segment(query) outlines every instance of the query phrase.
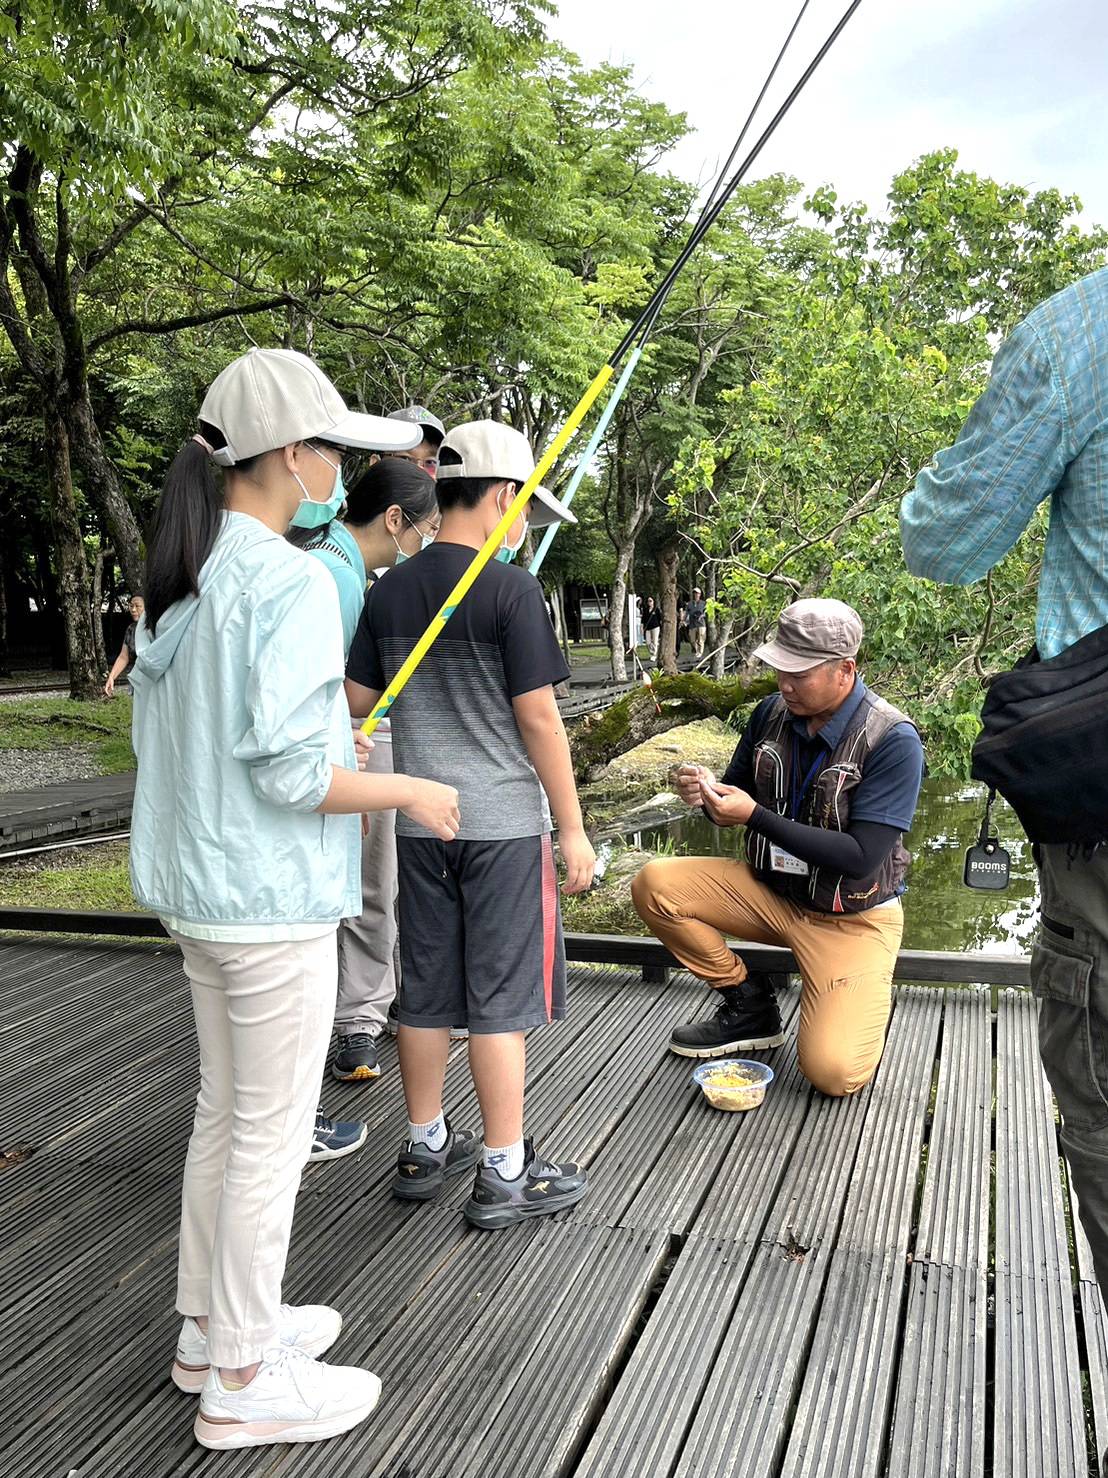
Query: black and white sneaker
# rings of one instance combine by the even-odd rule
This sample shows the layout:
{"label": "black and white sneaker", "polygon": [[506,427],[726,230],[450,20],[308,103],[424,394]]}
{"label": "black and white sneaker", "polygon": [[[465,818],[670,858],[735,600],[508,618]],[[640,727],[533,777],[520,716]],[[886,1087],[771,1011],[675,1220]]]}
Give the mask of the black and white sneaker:
{"label": "black and white sneaker", "polygon": [[340,1158],[355,1152],[364,1144],[367,1136],[367,1125],[361,1121],[337,1121],[325,1116],[321,1105],[317,1111],[315,1126],[309,1161],[315,1162]]}
{"label": "black and white sneaker", "polygon": [[397,1170],[392,1186],[394,1196],[402,1200],[424,1201],[436,1199],[445,1188],[447,1180],[472,1168],[480,1155],[481,1141],[477,1134],[453,1130],[447,1118],[447,1139],[441,1151],[434,1151],[424,1142],[408,1142],[398,1157]]}
{"label": "black and white sneaker", "polygon": [[464,1215],[472,1225],[486,1229],[500,1229],[530,1218],[554,1214],[577,1203],[588,1191],[587,1171],[572,1163],[557,1164],[544,1161],[536,1153],[529,1137],[525,1142],[524,1170],[516,1180],[505,1180],[496,1169],[482,1165],[478,1169],[472,1194],[464,1209]]}
{"label": "black and white sneaker", "polygon": [[670,1040],[670,1050],[678,1055],[695,1058],[711,1058],[743,1051],[760,1050],[780,1046],[784,1041],[781,1018],[771,981],[784,983],[786,976],[750,975],[740,986],[723,988],[718,992],[722,999],[716,1012],[709,1020],[688,1023],[673,1030]]}
{"label": "black and white sneaker", "polygon": [[379,1076],[381,1071],[373,1038],[368,1032],[352,1032],[338,1035],[338,1047],[331,1065],[332,1076],[341,1081],[365,1081]]}

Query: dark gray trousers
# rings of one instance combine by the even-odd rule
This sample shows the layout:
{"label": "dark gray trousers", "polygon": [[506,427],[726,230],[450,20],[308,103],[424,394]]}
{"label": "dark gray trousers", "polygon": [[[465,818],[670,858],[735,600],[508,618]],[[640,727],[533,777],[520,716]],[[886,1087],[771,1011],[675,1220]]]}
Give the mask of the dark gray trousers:
{"label": "dark gray trousers", "polygon": [[1051,844],[1039,846],[1042,922],[1031,965],[1032,986],[1041,1003],[1039,1037],[1042,1060],[1062,1116],[1061,1140],[1079,1202],[1081,1220],[1091,1247],[1098,1284],[1108,1308],[1108,845],[1087,856],[1081,847]]}

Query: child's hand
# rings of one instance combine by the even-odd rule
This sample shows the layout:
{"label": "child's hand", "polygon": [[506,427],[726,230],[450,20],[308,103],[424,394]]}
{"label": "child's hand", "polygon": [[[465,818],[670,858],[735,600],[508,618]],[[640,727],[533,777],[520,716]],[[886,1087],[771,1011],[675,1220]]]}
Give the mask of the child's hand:
{"label": "child's hand", "polygon": [[356,768],[360,771],[366,771],[368,764],[368,756],[375,746],[373,741],[361,731],[360,725],[355,724],[353,734],[356,759]]}
{"label": "child's hand", "polygon": [[561,890],[565,895],[585,892],[592,884],[596,862],[595,852],[583,828],[560,831],[558,837],[559,849],[567,874]]}
{"label": "child's hand", "polygon": [[453,841],[460,827],[460,819],[458,790],[453,787],[422,779],[412,779],[413,798],[410,803],[400,808],[411,820],[433,832],[441,841]]}

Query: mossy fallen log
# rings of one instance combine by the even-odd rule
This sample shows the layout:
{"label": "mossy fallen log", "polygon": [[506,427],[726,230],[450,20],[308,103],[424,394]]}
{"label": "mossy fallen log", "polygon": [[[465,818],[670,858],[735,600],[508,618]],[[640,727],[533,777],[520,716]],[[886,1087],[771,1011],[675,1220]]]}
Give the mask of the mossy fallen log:
{"label": "mossy fallen log", "polygon": [[598,715],[588,715],[569,730],[576,779],[580,782],[592,781],[611,760],[660,733],[708,717],[726,718],[777,689],[774,677],[769,673],[717,682],[699,673],[685,673],[677,676],[656,678],[651,689],[641,687]]}

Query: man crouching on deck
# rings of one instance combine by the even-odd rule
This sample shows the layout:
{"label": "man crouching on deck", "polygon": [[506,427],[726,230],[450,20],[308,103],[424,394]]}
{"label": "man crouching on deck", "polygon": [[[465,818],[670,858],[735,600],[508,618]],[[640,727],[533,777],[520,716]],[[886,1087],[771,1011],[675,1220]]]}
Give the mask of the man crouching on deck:
{"label": "man crouching on deck", "polygon": [[702,765],[683,765],[678,774],[678,794],[720,826],[745,825],[746,863],[719,857],[654,860],[633,879],[632,894],[637,912],[675,957],[720,993],[720,1005],[711,1019],[675,1028],[670,1049],[683,1056],[710,1057],[780,1045],[785,1037],[770,975],[752,975],[726,945],[725,934],[792,950],[803,980],[797,1051],[800,1069],[814,1086],[832,1097],[852,1094],[869,1082],[880,1060],[891,1003],[891,980],[904,926],[900,897],[909,860],[901,836],[912,824],[923,773],[923,750],[917,729],[906,716],[866,688],[855,668],[864,627],[856,611],[835,599],[804,599],[782,610],[775,637],[754,654],[776,670],[779,692],[757,705],[720,784]]}

